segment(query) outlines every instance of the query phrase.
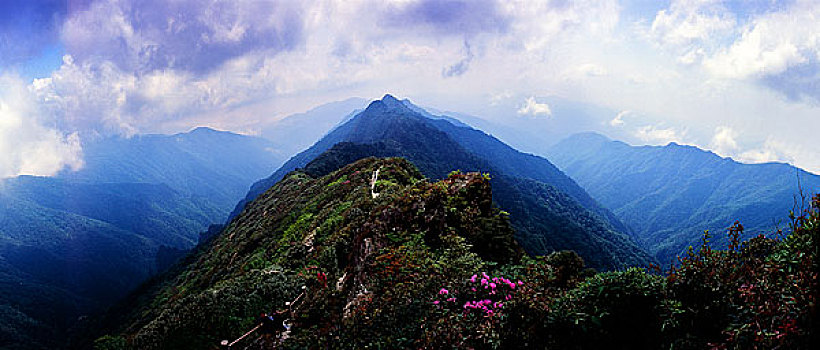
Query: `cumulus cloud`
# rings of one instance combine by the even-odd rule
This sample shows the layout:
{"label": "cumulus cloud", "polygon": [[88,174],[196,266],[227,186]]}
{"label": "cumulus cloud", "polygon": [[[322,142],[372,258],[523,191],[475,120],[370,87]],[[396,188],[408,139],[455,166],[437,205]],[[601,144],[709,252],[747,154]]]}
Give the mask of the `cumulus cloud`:
{"label": "cumulus cloud", "polygon": [[722,1],[714,0],[673,0],[668,9],[664,9],[658,12],[651,25],[651,33],[663,44],[671,44],[675,45],[686,44],[701,40],[705,40],[718,33],[731,30],[735,23],[735,16],[722,5]]}
{"label": "cumulus cloud", "polygon": [[643,141],[649,144],[664,145],[673,142],[682,143],[686,133],[686,131],[679,131],[672,127],[664,128],[653,125],[646,125],[635,130],[634,136]]}
{"label": "cumulus cloud", "polygon": [[97,0],[86,11],[79,11],[65,21],[62,30],[62,38],[69,52],[80,62],[99,59],[113,62],[122,69],[143,72],[168,68],[199,72],[205,72],[220,66],[224,62],[252,51],[263,50],[274,52],[293,49],[303,42],[303,14],[305,3],[290,1],[221,0],[205,2],[192,0],[169,1],[153,0],[135,2],[122,0]]}
{"label": "cumulus cloud", "polygon": [[[185,130],[208,119],[210,125],[235,130],[246,130],[282,108],[278,100],[310,100],[301,96],[311,95],[315,104],[334,97],[347,98],[351,94],[368,95],[392,86],[403,86],[391,92],[453,90],[441,80],[462,75],[481,61],[481,67],[515,68],[494,63],[520,53],[523,60],[537,60],[544,43],[573,35],[565,35],[588,27],[590,31],[612,29],[613,2],[566,4],[524,1],[517,3],[490,1],[364,1],[360,2],[224,1],[151,1],[96,0],[83,10],[70,13],[60,30],[68,54],[61,67],[49,77],[35,82],[35,92],[54,115],[61,130],[126,135],[147,132],[171,132]],[[531,115],[549,115],[547,105],[535,104]],[[351,86],[359,89],[342,96]],[[472,83],[472,91],[485,85]]]}
{"label": "cumulus cloud", "polygon": [[[820,62],[820,41],[816,40],[820,32],[820,5],[815,1],[798,0],[793,4],[781,11],[770,12],[753,18],[742,29],[742,33],[738,39],[704,60],[703,66],[716,76],[735,79],[760,79],[765,83],[792,96],[807,95],[816,99],[820,99]],[[805,91],[794,91],[795,87],[803,88]],[[782,82],[794,80],[792,84]]]}
{"label": "cumulus cloud", "polygon": [[[806,61],[789,61],[778,74],[736,74],[713,65],[734,54],[733,46],[765,28],[759,25],[779,13],[797,13],[801,7],[811,14],[812,3],[799,0],[738,16],[735,2],[675,0],[665,9],[642,12],[638,19],[631,11],[635,3],[610,0],[550,1],[480,1],[384,0],[299,2],[295,1],[216,0],[203,3],[191,0],[159,1],[94,0],[80,11],[68,11],[60,30],[67,56],[61,67],[48,77],[29,84],[40,108],[55,119],[44,124],[66,136],[75,132],[130,134],[150,132],[180,132],[202,124],[227,130],[252,132],[285,115],[303,111],[324,102],[356,96],[380,96],[386,90],[431,106],[473,114],[490,119],[523,120],[515,116],[549,117],[562,99],[584,102],[608,109],[589,124],[576,123],[575,128],[606,128],[598,131],[620,133],[626,141],[663,142],[685,139],[708,148],[718,125],[744,125],[743,134],[730,134],[739,145],[770,131],[782,140],[786,130],[764,130],[771,117],[788,118],[783,125],[807,125],[796,131],[803,146],[813,144],[805,131],[817,126],[818,108],[786,100],[769,90],[769,86],[797,97],[816,90],[820,76],[809,40],[816,31],[808,23],[801,39],[784,32],[784,37]],[[793,24],[773,21],[770,27],[786,31]],[[533,96],[556,96],[549,105]],[[617,111],[634,111],[634,115],[615,115]]]}
{"label": "cumulus cloud", "polygon": [[751,163],[782,162],[796,164],[805,169],[816,174],[820,173],[820,156],[814,147],[808,147],[792,140],[788,141],[771,136],[768,136],[761,146],[743,152],[737,157],[742,161]]}
{"label": "cumulus cloud", "polygon": [[739,148],[736,140],[737,134],[733,129],[727,126],[720,126],[715,129],[714,135],[709,146],[717,153],[724,156],[731,156]]}
{"label": "cumulus cloud", "polygon": [[22,175],[52,175],[66,167],[78,169],[82,166],[81,147],[77,134],[65,134],[50,126],[40,110],[25,84],[19,78],[10,76],[0,76],[0,155],[0,178]]}
{"label": "cumulus cloud", "polygon": [[540,103],[536,101],[534,97],[528,97],[522,107],[518,109],[517,113],[520,115],[528,115],[533,117],[537,117],[541,116],[550,117],[552,116],[552,111],[547,103]]}
{"label": "cumulus cloud", "polygon": [[715,41],[733,32],[735,28],[736,20],[734,14],[722,5],[722,1],[714,0],[673,0],[668,9],[663,9],[657,13],[652,23],[649,34],[659,46],[673,50],[679,56],[678,63],[691,64],[701,59],[706,53],[706,49],[711,49]]}

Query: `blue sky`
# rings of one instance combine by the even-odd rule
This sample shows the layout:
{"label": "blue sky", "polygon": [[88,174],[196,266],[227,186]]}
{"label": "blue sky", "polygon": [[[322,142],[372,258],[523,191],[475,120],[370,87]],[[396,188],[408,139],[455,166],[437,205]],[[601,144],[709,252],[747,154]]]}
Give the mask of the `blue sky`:
{"label": "blue sky", "polygon": [[[82,167],[82,140],[103,135],[130,135],[153,132],[177,132],[204,125],[253,135],[277,119],[324,103],[354,96],[375,99],[388,92],[426,106],[467,113],[502,124],[539,123],[545,130],[560,130],[556,138],[572,132],[594,130],[634,144],[664,144],[672,141],[694,145],[746,162],[784,161],[820,173],[820,142],[815,132],[820,128],[820,6],[816,1],[618,0],[495,1],[369,0],[352,1],[160,0],[0,1],[0,177],[28,174],[50,175],[64,167]],[[596,110],[580,118],[578,110]]]}

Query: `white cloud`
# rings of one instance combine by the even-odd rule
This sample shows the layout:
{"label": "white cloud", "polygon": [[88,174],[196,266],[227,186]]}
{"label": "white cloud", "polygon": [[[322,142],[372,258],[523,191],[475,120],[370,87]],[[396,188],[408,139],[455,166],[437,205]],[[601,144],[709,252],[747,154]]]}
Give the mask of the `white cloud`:
{"label": "white cloud", "polygon": [[752,163],[779,162],[784,162],[794,164],[816,174],[820,174],[820,155],[815,148],[809,147],[797,142],[784,140],[770,136],[765,141],[760,147],[748,150],[741,153],[738,157],[741,161]]}
{"label": "white cloud", "polygon": [[738,145],[736,139],[738,133],[728,126],[720,126],[716,128],[710,144],[710,147],[717,153],[724,156],[731,156],[738,149]]}
{"label": "white cloud", "polygon": [[[718,126],[743,125],[742,134],[729,134],[739,146],[771,135],[811,150],[820,147],[810,131],[820,129],[820,106],[783,99],[762,80],[773,76],[756,72],[755,62],[765,61],[768,68],[784,65],[786,73],[797,67],[809,67],[820,59],[812,40],[820,36],[809,18],[818,17],[815,4],[801,0],[744,13],[731,13],[742,5],[710,1],[674,1],[664,11],[629,13],[635,2],[585,0],[577,1],[483,0],[460,2],[406,1],[388,3],[376,0],[303,2],[213,1],[202,7],[200,2],[185,0],[170,2],[150,0],[137,4],[116,0],[99,0],[84,12],[70,13],[62,33],[69,56],[57,72],[30,85],[42,107],[56,119],[45,124],[64,135],[87,131],[123,134],[185,131],[198,124],[236,131],[253,131],[284,115],[350,96],[379,97],[387,91],[429,106],[473,114],[492,121],[518,120],[518,110],[529,116],[548,117],[564,100],[606,108],[587,124],[568,117],[574,124],[560,130],[581,131],[585,128],[617,134],[627,142],[664,142],[685,140],[709,148]],[[765,50],[744,61],[740,43],[753,39],[752,31],[763,38],[781,35],[806,61],[800,61],[777,50]],[[816,86],[818,75],[796,73],[806,87]],[[451,67],[464,74],[453,80],[441,76]],[[799,166],[808,166],[811,156],[792,157]],[[789,74],[779,84],[794,87],[795,76]],[[533,96],[554,96],[550,104],[540,103]],[[563,118],[555,118],[544,124],[552,127]],[[618,110],[634,114],[615,115]],[[260,34],[272,41],[261,42]]]}
{"label": "white cloud", "polygon": [[615,118],[612,119],[609,123],[610,126],[617,127],[623,126],[625,123],[623,119],[626,116],[632,113],[632,112],[628,110],[625,110],[618,113]]}
{"label": "white cloud", "polygon": [[48,127],[48,121],[43,118],[43,112],[38,107],[26,86],[19,78],[3,75],[0,79],[0,156],[0,178],[22,175],[38,175],[45,176],[52,175],[66,167],[77,170],[82,166],[81,147],[77,134],[65,134],[52,127]]}
{"label": "white cloud", "polygon": [[701,59],[706,53],[706,49],[710,49],[717,41],[735,31],[736,22],[735,15],[722,5],[722,1],[714,0],[673,0],[668,8],[660,11],[656,14],[648,34],[660,47],[668,49],[679,56],[678,62],[685,64],[691,64]]}
{"label": "white cloud", "polygon": [[731,30],[735,23],[735,17],[721,5],[721,1],[713,0],[673,0],[668,8],[658,12],[651,26],[652,34],[656,36],[662,44],[687,44],[697,40],[707,39],[717,33]]}
{"label": "white cloud", "polygon": [[529,115],[533,117],[537,117],[541,115],[548,117],[552,117],[552,111],[547,103],[540,103],[536,101],[534,97],[528,97],[525,102],[525,105],[518,109],[517,113],[520,115]]}
{"label": "white cloud", "polygon": [[664,128],[652,125],[648,125],[635,129],[634,136],[643,141],[650,144],[663,145],[673,142],[682,143],[686,133],[685,130],[681,132],[672,127]]}
{"label": "white cloud", "polygon": [[502,102],[503,101],[513,97],[513,94],[509,91],[507,90],[499,93],[491,94],[490,99],[490,104],[491,106],[495,106]]}
{"label": "white cloud", "polygon": [[724,48],[704,61],[704,65],[713,75],[731,78],[761,77],[780,74],[792,67],[818,61],[820,55],[820,4],[815,1],[798,0],[794,5],[782,11],[768,13],[754,18],[743,28],[741,36],[728,47]]}

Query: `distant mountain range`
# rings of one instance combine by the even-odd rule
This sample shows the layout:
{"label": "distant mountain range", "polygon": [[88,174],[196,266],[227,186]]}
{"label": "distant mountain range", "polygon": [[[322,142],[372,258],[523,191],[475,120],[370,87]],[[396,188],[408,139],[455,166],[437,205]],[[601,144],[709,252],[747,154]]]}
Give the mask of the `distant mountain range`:
{"label": "distant mountain range", "polygon": [[[799,182],[807,195],[820,191],[820,177],[785,164],[742,164],[690,146],[675,145],[634,147],[593,133],[577,134],[547,149],[547,158],[521,152],[475,127],[490,128],[509,139],[515,137],[524,123],[502,126],[460,114],[432,112],[388,95],[367,105],[361,98],[327,104],[274,122],[261,133],[266,139],[201,128],[175,135],[142,135],[129,138],[101,138],[83,143],[85,165],[80,171],[64,171],[53,177],[22,176],[0,181],[0,318],[6,320],[0,328],[0,348],[59,348],[78,317],[111,304],[141,283],[169,266],[205,237],[241,248],[242,269],[254,269],[266,253],[250,244],[258,239],[257,216],[290,204],[266,197],[264,204],[255,200],[284,178],[336,183],[325,176],[367,157],[403,157],[409,161],[396,169],[416,168],[421,171],[401,178],[444,180],[452,171],[481,172],[491,177],[492,201],[508,221],[521,248],[534,256],[561,250],[575,250],[590,267],[607,270],[659,262],[665,264],[701,238],[703,230],[710,230],[717,245],[726,240],[723,231],[737,219],[746,226],[746,237],[788,225],[780,220],[792,209]],[[252,236],[250,241],[228,243],[218,236],[226,219],[228,226]],[[518,142],[533,150],[544,140],[530,129]],[[185,266],[202,253],[225,259],[223,252],[208,252],[208,243],[189,256]],[[498,246],[511,251],[509,242],[486,232],[480,235],[500,240]],[[284,217],[276,219],[290,226],[299,224],[301,217]],[[481,241],[471,241],[479,254],[486,253]],[[509,230],[505,221],[491,221],[493,226]],[[309,201],[309,195],[292,193],[291,197]],[[286,183],[276,191],[291,193]],[[323,194],[315,182],[309,188]],[[490,254],[482,257],[492,261],[497,258]]]}
{"label": "distant mountain range", "polygon": [[[598,182],[581,183],[609,195],[605,206],[622,197],[636,221],[620,223],[625,211],[608,212],[579,185],[544,158],[518,152],[493,137],[450,118],[435,115],[388,94],[331,131],[309,148],[293,157],[269,177],[256,183],[222,230],[157,279],[153,280],[96,322],[96,344],[147,349],[211,348],[227,339],[236,348],[316,348],[331,343],[340,348],[559,348],[598,349],[610,347],[636,349],[701,348],[735,340],[740,331],[750,336],[730,347],[745,348],[761,339],[755,325],[762,317],[749,308],[778,310],[762,312],[766,324],[795,315],[794,348],[802,348],[814,339],[800,332],[812,325],[809,307],[813,293],[811,239],[817,235],[817,211],[786,241],[757,238],[752,245],[733,251],[704,249],[683,260],[670,278],[649,270],[623,267],[656,261],[632,240],[637,238],[662,258],[665,247],[653,245],[651,223],[667,234],[663,239],[698,239],[701,235],[686,236],[686,225],[726,225],[715,213],[745,220],[744,210],[762,217],[790,191],[784,189],[790,170],[814,183],[816,177],[782,164],[743,165],[688,146],[633,147],[593,134],[580,134],[551,149],[563,158],[560,164]],[[259,312],[284,310],[274,316],[278,331],[258,332]],[[598,274],[585,268],[584,262],[599,269],[619,269]],[[778,345],[779,333],[771,333],[768,343]],[[750,287],[753,283],[767,283],[763,290]],[[278,329],[281,316],[289,327]]]}
{"label": "distant mountain range", "polygon": [[743,164],[694,147],[671,143],[665,146],[632,146],[591,132],[571,136],[548,150],[549,158],[634,231],[636,240],[662,262],[667,263],[689,246],[697,243],[706,229],[712,231],[714,242],[725,242],[725,229],[738,219],[744,225],[747,238],[762,232],[770,232],[775,228],[788,229],[788,223],[781,221],[793,209],[801,186],[806,197],[820,191],[820,177],[784,163]]}
{"label": "distant mountain range", "polygon": [[232,214],[233,218],[251,201],[285,176],[290,171],[308,166],[312,161],[324,163],[311,167],[326,173],[366,156],[399,156],[407,158],[431,179],[441,179],[454,170],[489,172],[493,179],[493,197],[502,209],[509,211],[519,241],[529,253],[538,254],[564,249],[577,250],[591,266],[599,268],[614,268],[631,265],[643,265],[652,261],[626,234],[626,228],[615,216],[592,199],[583,189],[544,158],[519,152],[490,136],[451,119],[433,116],[406,100],[400,101],[387,94],[383,99],[371,103],[366,109],[332,131],[309,148],[293,157],[269,177],[253,185],[245,200],[238,205]]}
{"label": "distant mountain range", "polygon": [[77,172],[66,171],[54,177],[21,176],[0,181],[0,315],[6,315],[10,326],[0,328],[0,348],[18,346],[13,344],[42,344],[33,348],[61,345],[65,331],[78,317],[110,304],[171,263],[198,242],[199,234],[212,224],[222,222],[253,181],[272,172],[281,162],[271,143],[263,139],[203,128],[198,128],[188,133],[172,135],[147,135],[130,138],[104,138],[83,144],[85,167]]}
{"label": "distant mountain range", "polygon": [[293,114],[268,124],[261,131],[260,136],[272,142],[280,154],[290,157],[306,149],[328,132],[365,108],[369,102],[365,99],[356,97],[323,104],[302,113]]}

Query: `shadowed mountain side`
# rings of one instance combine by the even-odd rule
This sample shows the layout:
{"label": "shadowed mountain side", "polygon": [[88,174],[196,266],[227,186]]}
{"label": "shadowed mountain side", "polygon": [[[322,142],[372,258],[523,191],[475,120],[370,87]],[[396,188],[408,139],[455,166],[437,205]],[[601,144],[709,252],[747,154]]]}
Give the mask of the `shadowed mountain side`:
{"label": "shadowed mountain side", "polygon": [[0,330],[3,335],[0,348],[13,347],[31,348],[33,342],[52,348],[61,346],[60,336],[79,316],[96,310],[99,306],[115,301],[152,274],[157,245],[148,239],[97,220],[40,206],[0,195],[0,295],[0,309],[9,314]]}
{"label": "shadowed mountain side", "polygon": [[[531,254],[543,254],[560,249],[579,249],[593,267],[609,269],[630,265],[644,265],[652,260],[603,216],[589,211],[576,200],[551,183],[537,179],[554,179],[559,184],[570,184],[574,186],[573,192],[584,194],[582,190],[547,161],[537,157],[519,153],[483,133],[471,129],[451,130],[449,123],[443,120],[431,120],[419,114],[402,102],[388,95],[382,100],[374,102],[364,111],[326,136],[312,147],[291,159],[270,177],[254,185],[246,200],[254,198],[256,193],[294,169],[305,167],[308,172],[325,174],[358,159],[370,156],[396,156],[406,158],[412,162],[429,178],[441,179],[454,170],[488,172],[494,179],[493,199],[504,209],[510,206],[511,221],[524,248]],[[527,186],[537,184],[542,192],[521,191]],[[524,170],[514,169],[516,160],[520,160]],[[244,208],[244,203],[240,203],[234,213]],[[535,223],[535,219],[552,221]],[[509,175],[504,169],[521,176]],[[505,158],[505,163],[498,162],[498,158]],[[477,150],[471,152],[465,145]],[[534,207],[524,207],[522,202]]]}
{"label": "shadowed mountain side", "polygon": [[572,136],[550,149],[550,158],[575,179],[601,203],[615,212],[618,217],[636,231],[636,239],[662,262],[666,263],[690,245],[696,245],[704,230],[711,230],[717,242],[725,242],[725,230],[737,219],[746,227],[746,238],[764,232],[771,232],[775,227],[788,228],[782,220],[794,206],[799,182],[805,194],[816,193],[820,188],[820,177],[783,163],[743,164],[694,147],[671,143],[666,146],[631,146],[619,141],[613,141],[599,134],[586,133]]}
{"label": "shadowed mountain side", "polygon": [[3,189],[5,195],[25,201],[29,201],[43,207],[75,214],[108,223],[118,228],[136,233],[151,239],[158,243],[186,250],[197,243],[199,233],[210,224],[221,219],[224,213],[204,198],[183,195],[164,184],[134,183],[73,183],[59,179],[44,177],[23,176],[3,181]]}
{"label": "shadowed mountain side", "polygon": [[0,181],[0,262],[5,271],[0,276],[0,311],[8,316],[8,323],[0,322],[0,348],[62,348],[66,342],[66,333],[82,315],[88,315],[108,306],[154,274],[167,267],[198,242],[199,234],[214,223],[222,222],[253,181],[270,173],[281,161],[268,140],[198,127],[191,132],[173,135],[145,135],[128,138],[116,137],[84,140],[83,149],[85,166],[78,171],[64,171],[54,177],[21,176]]}
{"label": "shadowed mountain side", "polygon": [[[407,134],[404,129],[409,125],[424,124],[427,130],[433,129],[442,132],[474,158],[486,165],[491,165],[506,175],[533,179],[550,184],[574,198],[584,207],[603,217],[620,232],[629,233],[628,229],[616,218],[614,214],[599,204],[587,194],[585,190],[546,159],[518,151],[482,131],[474,129],[450,117],[432,115],[408,100],[399,101],[391,95],[387,95],[381,100],[375,101],[365,110],[332,131],[309,148],[293,157],[269,177],[259,181],[252,186],[245,199],[237,205],[231,215],[233,217],[251,200],[278,181],[289,172],[305,165],[338,142],[373,143],[384,139],[397,138],[426,137],[419,134]],[[425,173],[430,178],[441,178],[449,171],[460,168],[453,163],[449,170]],[[446,150],[454,147],[451,145],[440,145]],[[423,164],[414,161],[420,168],[424,168]],[[387,114],[394,115],[393,117],[382,117]]]}
{"label": "shadowed mountain side", "polygon": [[[489,172],[491,176],[493,199],[500,207],[510,213],[510,222],[516,230],[516,238],[529,254],[539,255],[558,250],[573,250],[583,257],[589,266],[607,269],[646,264],[652,260],[648,255],[635,245],[628,236],[619,233],[610,225],[596,214],[581,207],[577,201],[550,185],[535,180],[499,175],[490,167],[478,169]],[[307,165],[303,170],[313,176],[323,176],[357,160],[373,156],[380,157],[404,157],[412,161],[414,153],[393,142],[381,142],[373,144],[356,144],[344,142],[336,145]],[[431,170],[421,166],[419,168],[424,174]],[[469,171],[476,170],[466,166]]]}

